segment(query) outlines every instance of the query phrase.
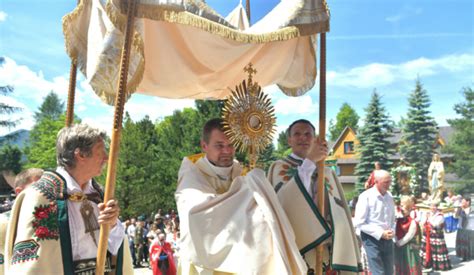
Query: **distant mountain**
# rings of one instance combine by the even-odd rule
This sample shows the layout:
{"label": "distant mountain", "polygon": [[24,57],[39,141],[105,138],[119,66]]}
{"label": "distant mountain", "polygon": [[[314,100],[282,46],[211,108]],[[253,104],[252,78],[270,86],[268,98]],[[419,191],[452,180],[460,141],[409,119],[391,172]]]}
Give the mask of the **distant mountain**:
{"label": "distant mountain", "polygon": [[29,133],[30,131],[22,129],[13,132],[4,136],[0,137],[0,147],[7,144],[15,145],[22,149],[28,144],[29,140]]}

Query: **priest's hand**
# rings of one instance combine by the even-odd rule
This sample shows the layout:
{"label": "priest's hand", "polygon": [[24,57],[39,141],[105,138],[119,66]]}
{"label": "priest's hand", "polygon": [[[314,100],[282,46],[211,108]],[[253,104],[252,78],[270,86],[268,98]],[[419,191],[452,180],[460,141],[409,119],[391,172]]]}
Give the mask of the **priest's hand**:
{"label": "priest's hand", "polygon": [[327,143],[325,140],[321,140],[319,136],[313,140],[313,142],[310,148],[308,153],[307,158],[312,161],[316,164],[320,161],[325,159],[327,157],[328,153],[328,148]]}
{"label": "priest's hand", "polygon": [[102,203],[98,203],[99,212],[98,221],[100,225],[108,225],[112,227],[112,228],[116,225],[120,211],[120,209],[117,201],[112,199],[113,200],[109,200],[106,204]]}

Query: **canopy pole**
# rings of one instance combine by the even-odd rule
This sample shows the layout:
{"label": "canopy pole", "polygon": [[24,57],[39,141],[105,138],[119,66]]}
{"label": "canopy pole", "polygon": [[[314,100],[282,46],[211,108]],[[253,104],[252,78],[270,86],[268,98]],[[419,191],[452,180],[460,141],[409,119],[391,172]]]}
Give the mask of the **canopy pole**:
{"label": "canopy pole", "polygon": [[251,15],[250,11],[251,13],[250,4],[250,0],[246,0],[246,11],[249,23],[250,25],[250,19]]}
{"label": "canopy pole", "polygon": [[71,62],[70,71],[69,82],[68,95],[67,108],[65,126],[67,127],[71,126],[74,120],[74,109],[75,95],[75,91],[77,75],[77,63],[75,59],[72,59]]}
{"label": "canopy pole", "polygon": [[[323,140],[325,140],[326,132],[326,33],[320,33],[320,92],[319,99],[320,103],[319,112],[319,137]],[[320,212],[325,219],[325,185],[324,181],[325,177],[324,172],[325,162],[325,158],[317,163],[318,178],[317,187],[317,205]],[[319,275],[323,275],[323,261],[324,245],[320,244],[317,248],[316,259],[316,267],[315,274]]]}
{"label": "canopy pole", "polygon": [[[139,1],[132,0],[128,0],[127,11],[127,21],[125,33],[125,39],[122,51],[120,69],[118,91],[115,100],[114,123],[112,132],[107,171],[106,186],[105,185],[104,203],[114,198],[116,175],[116,169],[120,143],[124,107],[127,85],[127,81],[130,53],[135,15],[136,3]],[[97,256],[96,275],[103,275],[104,271],[110,226],[106,225],[100,225],[100,237],[98,247]]]}

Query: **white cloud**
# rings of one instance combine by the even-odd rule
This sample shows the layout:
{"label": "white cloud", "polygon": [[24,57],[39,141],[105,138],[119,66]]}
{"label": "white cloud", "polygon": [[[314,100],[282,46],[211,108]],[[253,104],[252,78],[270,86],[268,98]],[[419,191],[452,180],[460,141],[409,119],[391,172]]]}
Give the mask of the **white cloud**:
{"label": "white cloud", "polygon": [[100,129],[106,132],[109,136],[110,137],[111,136],[113,124],[112,123],[113,116],[109,116],[101,116],[91,117],[93,116],[83,118],[81,123],[84,123],[96,128]]}
{"label": "white cloud", "polygon": [[134,121],[139,120],[148,115],[152,121],[162,118],[166,116],[172,115],[175,110],[181,110],[188,107],[195,107],[194,100],[188,99],[170,99],[160,98],[136,94],[133,94],[131,98],[125,105],[125,110],[128,111],[131,117]]}
{"label": "white cloud", "polygon": [[318,102],[313,102],[312,98],[308,95],[304,95],[299,97],[282,97],[274,100],[274,106],[276,114],[286,115],[290,115],[294,114],[295,115],[310,114],[315,113],[318,109]]}
{"label": "white cloud", "polygon": [[336,86],[345,87],[368,88],[381,87],[393,84],[399,81],[413,80],[417,75],[421,77],[428,76],[441,75],[447,72],[462,72],[471,73],[474,66],[474,55],[470,54],[461,54],[457,55],[450,55],[434,59],[430,59],[422,57],[417,59],[398,64],[386,64],[374,63],[352,68],[348,70],[329,71],[327,75],[329,84]]}
{"label": "white cloud", "polygon": [[0,11],[0,22],[2,22],[6,21],[7,15],[8,17],[7,13],[3,12],[5,11]]}
{"label": "white cloud", "polygon": [[35,72],[26,66],[17,64],[14,60],[6,57],[5,62],[0,68],[0,85],[10,85],[14,87],[14,96],[18,98],[22,98],[35,101],[37,103],[41,103],[43,99],[49,92],[53,90],[64,98],[67,93],[67,79],[62,76],[55,77],[52,82],[45,79],[41,71]]}

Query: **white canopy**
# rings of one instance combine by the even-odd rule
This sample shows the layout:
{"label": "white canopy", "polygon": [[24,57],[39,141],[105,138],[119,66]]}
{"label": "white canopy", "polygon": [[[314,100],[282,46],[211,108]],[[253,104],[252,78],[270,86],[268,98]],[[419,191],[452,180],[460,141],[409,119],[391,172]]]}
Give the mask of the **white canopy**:
{"label": "white canopy", "polygon": [[[226,97],[230,92],[228,88],[233,87],[247,77],[243,69],[250,61],[258,72],[254,79],[262,86],[277,84],[286,95],[299,96],[309,90],[314,84],[316,76],[315,34],[329,31],[329,12],[323,0],[282,0],[269,14],[249,28],[242,30],[235,27],[200,0],[138,0],[128,79],[128,91],[169,98],[221,99]],[[125,1],[119,0],[81,0],[76,9],[62,18],[67,54],[75,60],[96,93],[107,103],[112,104],[117,90],[121,49],[123,44],[126,20]]]}

